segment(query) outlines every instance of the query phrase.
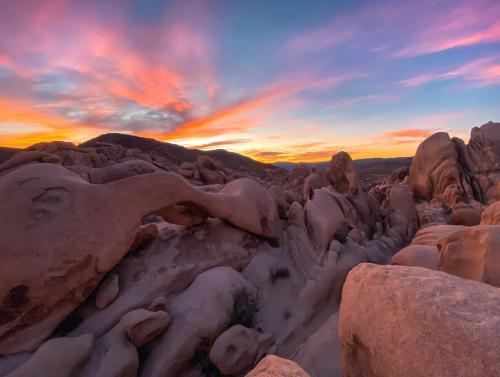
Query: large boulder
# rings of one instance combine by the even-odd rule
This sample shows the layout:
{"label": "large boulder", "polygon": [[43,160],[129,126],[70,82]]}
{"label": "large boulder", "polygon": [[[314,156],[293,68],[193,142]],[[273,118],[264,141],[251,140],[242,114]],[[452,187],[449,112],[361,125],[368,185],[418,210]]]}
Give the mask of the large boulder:
{"label": "large boulder", "polygon": [[307,220],[307,225],[312,242],[318,250],[323,251],[327,249],[329,244],[333,237],[342,239],[346,237],[349,230],[349,223],[345,216],[340,203],[331,193],[326,190],[314,190],[313,197],[307,201],[304,207]]}
{"label": "large boulder", "polygon": [[343,289],[343,298],[340,309],[340,335],[342,355],[343,377],[494,377],[500,374],[500,338],[497,333],[500,326],[500,291],[488,285],[459,278],[440,272],[427,269],[396,266],[380,266],[369,264],[361,264],[350,272]]}
{"label": "large boulder", "polygon": [[438,265],[439,257],[438,244],[441,239],[464,228],[463,226],[453,225],[435,225],[421,228],[414,236],[410,244],[392,256],[391,263],[395,265],[424,267],[436,270]]}
{"label": "large boulder", "polygon": [[238,324],[231,327],[225,331],[217,338],[210,351],[209,356],[210,360],[218,369],[223,375],[238,375],[250,369],[254,364],[267,350],[273,344],[273,338],[272,334],[262,334],[257,331]]}
{"label": "large boulder", "polygon": [[263,187],[251,179],[234,180],[217,193],[206,192],[191,185],[177,174],[162,172],[137,175],[103,184],[92,184],[60,165],[47,163],[21,165],[0,177],[0,196],[10,200],[0,202],[0,217],[10,219],[3,226],[0,236],[1,275],[0,292],[0,355],[35,349],[71,311],[88,297],[104,275],[122,259],[133,243],[143,217],[171,206],[181,204],[201,208],[212,217],[220,218],[253,233],[278,241],[281,230],[275,202]]}
{"label": "large boulder", "polygon": [[408,266],[419,267],[423,267],[435,270],[437,269],[439,258],[439,253],[437,247],[432,245],[410,245],[398,251],[392,258],[390,262],[394,265]]}
{"label": "large boulder", "polygon": [[413,194],[407,185],[394,185],[389,189],[387,197],[387,202],[389,210],[389,223],[392,228],[406,240],[410,240],[413,236],[418,228],[418,222],[416,209],[413,200]]}
{"label": "large boulder", "polygon": [[467,279],[479,281],[500,287],[500,225],[479,225],[481,226],[469,227],[453,233],[441,239],[438,244],[439,252],[439,256],[438,269],[445,272]]}
{"label": "large boulder", "polygon": [[364,224],[370,229],[374,227],[377,219],[368,196],[364,191],[358,175],[357,169],[353,161],[348,153],[342,151],[333,155],[327,171],[327,179],[335,190],[342,194],[353,204]]}
{"label": "large boulder", "polygon": [[173,300],[171,305],[172,323],[169,329],[156,345],[146,361],[142,376],[147,377],[174,377],[185,373],[198,348],[204,343],[211,343],[236,320],[235,309],[253,310],[258,308],[236,308],[249,302],[257,293],[255,287],[240,274],[230,267],[218,267],[201,273],[185,291]]}
{"label": "large boulder", "polygon": [[429,201],[435,197],[451,205],[458,203],[465,199],[465,192],[462,182],[462,169],[458,162],[459,158],[454,144],[447,133],[443,132],[438,132],[429,137],[420,144],[412,161],[410,169],[409,182],[414,194],[419,198]]}

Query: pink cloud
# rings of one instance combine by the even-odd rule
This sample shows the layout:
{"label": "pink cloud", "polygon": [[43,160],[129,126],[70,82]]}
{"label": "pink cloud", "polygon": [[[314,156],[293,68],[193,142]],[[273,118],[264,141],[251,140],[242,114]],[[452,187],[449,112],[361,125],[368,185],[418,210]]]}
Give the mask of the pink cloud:
{"label": "pink cloud", "polygon": [[466,81],[471,82],[474,87],[500,84],[500,55],[491,57],[478,59],[454,69],[437,72],[430,72],[415,76],[402,81],[400,83],[408,87],[424,85],[430,82],[447,80],[460,78]]}
{"label": "pink cloud", "polygon": [[395,53],[395,57],[411,57],[448,50],[449,49],[480,44],[500,42],[500,6],[499,2],[479,0],[467,3],[459,2],[435,11],[435,13],[422,23],[414,36],[406,46]]}

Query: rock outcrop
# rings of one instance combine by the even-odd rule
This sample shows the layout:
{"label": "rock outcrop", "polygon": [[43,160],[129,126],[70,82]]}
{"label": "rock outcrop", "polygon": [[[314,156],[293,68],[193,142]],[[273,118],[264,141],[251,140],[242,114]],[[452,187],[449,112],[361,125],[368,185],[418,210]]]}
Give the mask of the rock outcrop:
{"label": "rock outcrop", "polygon": [[495,351],[500,345],[498,330],[500,323],[500,293],[497,288],[427,269],[397,266],[381,266],[362,264],[351,271],[344,286],[342,303],[340,309],[340,335],[342,354],[343,377],[427,377],[431,376],[448,377],[476,377],[495,376],[500,373],[500,355]]}
{"label": "rock outcrop", "polygon": [[473,227],[468,227],[453,233],[441,239],[438,244],[439,254],[439,260],[437,269],[467,279],[479,281],[500,287],[500,225],[480,225]]}
{"label": "rock outcrop", "polygon": [[[275,203],[266,190],[253,180],[245,179],[232,181],[217,194],[196,189],[176,174],[161,172],[142,174],[100,185],[91,184],[58,164],[39,163],[23,166],[0,177],[0,195],[11,199],[0,204],[0,216],[11,219],[0,236],[0,254],[3,259],[1,271],[3,277],[0,292],[2,298],[0,330],[0,354],[13,353],[24,350],[31,350],[43,341],[67,315],[91,293],[105,273],[120,261],[132,245],[143,217],[167,207],[181,203],[203,208],[210,215],[224,219],[242,228],[279,242],[279,220]],[[36,255],[33,252],[32,245],[37,245]]]}
{"label": "rock outcrop", "polygon": [[[31,377],[45,369],[50,376],[97,377],[184,377],[219,375],[341,377],[341,359],[345,376],[417,377],[425,375],[481,377],[498,375],[498,297],[500,213],[500,142],[499,125],[492,123],[473,129],[469,144],[439,132],[420,145],[411,167],[382,174],[365,174],[345,151],[333,155],[330,163],[298,165],[289,172],[224,152],[204,153],[131,136],[107,135],[79,146],[63,142],[39,143],[0,164],[0,198],[0,218],[5,219],[0,238],[0,375]],[[367,263],[396,265],[379,267]]]}

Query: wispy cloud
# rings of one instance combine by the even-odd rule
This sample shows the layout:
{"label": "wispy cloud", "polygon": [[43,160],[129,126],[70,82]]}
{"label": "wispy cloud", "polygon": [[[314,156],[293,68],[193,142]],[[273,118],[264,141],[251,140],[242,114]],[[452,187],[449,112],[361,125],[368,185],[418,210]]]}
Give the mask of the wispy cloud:
{"label": "wispy cloud", "polygon": [[488,43],[500,42],[500,23],[499,19],[500,11],[500,4],[495,1],[487,1],[479,0],[477,1],[467,2],[459,1],[447,7],[438,8],[432,13],[428,14],[427,24],[424,20],[423,28],[416,31],[415,35],[407,45],[399,50],[395,54],[396,57],[411,57],[449,50],[449,49]]}
{"label": "wispy cloud", "polygon": [[478,59],[453,69],[451,69],[439,72],[430,72],[411,77],[400,82],[402,84],[409,87],[423,85],[435,81],[441,81],[455,79],[462,79],[469,82],[474,86],[479,86],[496,85],[500,84],[500,57],[498,56]]}
{"label": "wispy cloud", "polygon": [[413,128],[411,129],[402,129],[389,132],[385,133],[384,134],[385,137],[394,138],[425,138],[431,135],[435,132],[435,130],[423,129],[417,129]]}

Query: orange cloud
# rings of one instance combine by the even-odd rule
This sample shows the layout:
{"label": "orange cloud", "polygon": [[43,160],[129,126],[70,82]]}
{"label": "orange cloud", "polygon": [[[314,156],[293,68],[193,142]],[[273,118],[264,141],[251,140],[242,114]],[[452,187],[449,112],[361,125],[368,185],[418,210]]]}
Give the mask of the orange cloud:
{"label": "orange cloud", "polygon": [[500,41],[500,21],[498,21],[498,15],[500,11],[500,4],[492,2],[490,5],[480,1],[474,1],[461,6],[457,6],[454,10],[446,9],[446,12],[437,13],[435,22],[423,32],[419,34],[414,42],[396,53],[396,57],[411,57],[448,50],[453,48],[469,46],[479,44],[494,43]]}
{"label": "orange cloud", "polygon": [[384,136],[388,137],[401,138],[426,138],[430,136],[433,132],[432,130],[422,129],[400,129],[402,130],[398,130],[390,132],[384,134]]}
{"label": "orange cloud", "polygon": [[[7,147],[26,147],[35,143],[43,141],[63,140],[77,142],[83,141],[81,138],[96,136],[101,133],[103,133],[103,129],[90,125],[79,124],[60,116],[50,115],[34,109],[31,105],[17,101],[16,102],[0,97],[0,145]],[[15,125],[15,131],[13,126],[11,125]]]}

